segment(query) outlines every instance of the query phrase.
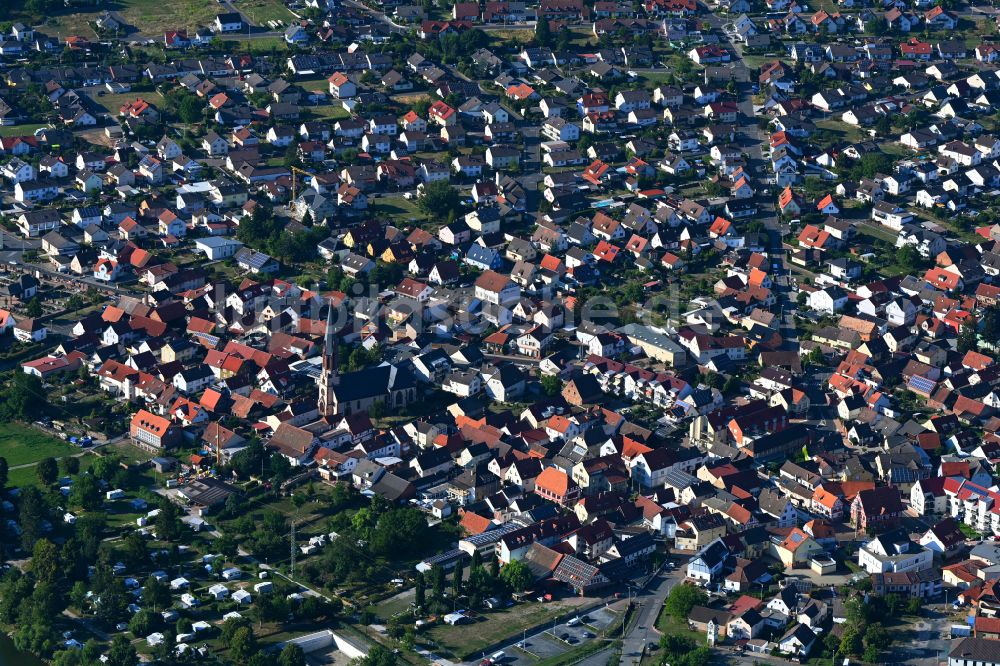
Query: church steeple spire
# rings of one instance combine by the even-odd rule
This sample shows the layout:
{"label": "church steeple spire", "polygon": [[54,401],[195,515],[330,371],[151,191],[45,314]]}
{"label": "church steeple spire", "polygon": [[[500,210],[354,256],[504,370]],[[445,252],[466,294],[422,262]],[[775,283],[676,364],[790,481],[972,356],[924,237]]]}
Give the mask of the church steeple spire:
{"label": "church steeple spire", "polygon": [[328,309],[324,340],[323,363],[323,370],[336,374],[338,370],[337,345],[335,334],[333,316],[333,307],[331,303]]}
{"label": "church steeple spire", "polygon": [[335,389],[339,383],[338,354],[338,346],[334,326],[333,303],[328,306],[322,363],[322,370],[319,381],[318,410],[322,416],[334,416],[338,410],[336,404]]}

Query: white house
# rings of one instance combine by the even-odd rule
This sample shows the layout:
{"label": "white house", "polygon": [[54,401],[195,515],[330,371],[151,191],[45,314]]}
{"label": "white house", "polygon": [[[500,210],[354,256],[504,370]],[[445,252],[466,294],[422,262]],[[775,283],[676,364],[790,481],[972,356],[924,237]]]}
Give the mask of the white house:
{"label": "white house", "polygon": [[222,260],[234,256],[238,250],[244,247],[242,243],[234,239],[219,237],[209,237],[195,240],[195,245],[197,250],[203,252],[210,261]]}
{"label": "white house", "polygon": [[903,573],[911,571],[918,571],[931,567],[933,563],[933,551],[911,540],[908,534],[900,529],[874,537],[858,551],[858,565],[869,573]]}
{"label": "white house", "polygon": [[843,310],[848,302],[848,294],[842,289],[835,286],[831,286],[824,289],[816,291],[810,294],[808,298],[808,305],[811,310],[825,314],[832,315]]}

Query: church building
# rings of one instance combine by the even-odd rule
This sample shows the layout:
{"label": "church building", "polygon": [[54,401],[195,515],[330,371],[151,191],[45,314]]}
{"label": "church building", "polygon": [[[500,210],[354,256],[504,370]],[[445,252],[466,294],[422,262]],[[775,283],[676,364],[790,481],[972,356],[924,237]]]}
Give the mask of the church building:
{"label": "church building", "polygon": [[329,309],[327,321],[321,373],[319,379],[318,409],[321,416],[329,417],[367,411],[379,401],[390,411],[404,407],[417,399],[417,379],[407,366],[397,366],[386,363],[341,375],[338,368],[337,345],[333,321],[333,308]]}

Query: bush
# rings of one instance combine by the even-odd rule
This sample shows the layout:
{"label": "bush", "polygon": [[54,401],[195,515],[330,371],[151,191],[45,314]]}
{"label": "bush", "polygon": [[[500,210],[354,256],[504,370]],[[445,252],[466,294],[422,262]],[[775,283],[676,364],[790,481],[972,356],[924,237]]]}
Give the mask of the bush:
{"label": "bush", "polygon": [[671,616],[677,620],[682,621],[686,620],[691,610],[694,606],[704,604],[707,598],[703,590],[695,586],[682,584],[674,587],[671,591],[666,600],[664,608]]}

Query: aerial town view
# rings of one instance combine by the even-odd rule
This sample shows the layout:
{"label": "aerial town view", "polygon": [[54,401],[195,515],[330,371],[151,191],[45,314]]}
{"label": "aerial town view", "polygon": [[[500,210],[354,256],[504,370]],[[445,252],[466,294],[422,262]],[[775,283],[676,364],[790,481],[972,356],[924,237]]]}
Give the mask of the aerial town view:
{"label": "aerial town view", "polygon": [[1000,666],[1000,0],[0,0],[0,666],[118,666],[192,664],[231,666],[861,666]]}

